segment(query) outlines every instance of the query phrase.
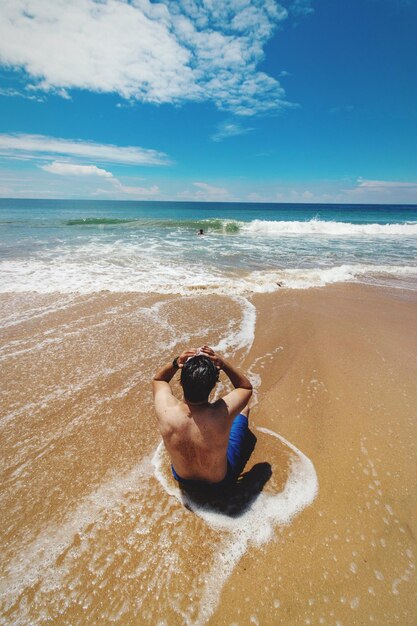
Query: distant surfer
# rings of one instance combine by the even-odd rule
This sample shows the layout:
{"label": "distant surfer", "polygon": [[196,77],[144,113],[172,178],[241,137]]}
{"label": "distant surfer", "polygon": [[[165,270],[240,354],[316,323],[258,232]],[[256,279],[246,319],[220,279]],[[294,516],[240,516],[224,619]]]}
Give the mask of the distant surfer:
{"label": "distant surfer", "polygon": [[203,229],[199,229],[198,233],[196,234],[199,236],[200,236],[204,235],[204,231]]}
{"label": "distant surfer", "polygon": [[[185,350],[170,363],[158,370],[153,379],[153,391],[155,408],[163,441],[171,459],[173,476],[182,485],[197,488],[223,488],[234,482],[242,471],[247,458],[243,459],[248,432],[248,403],[252,394],[252,386],[249,380],[244,374],[206,345],[196,350]],[[210,402],[209,397],[218,380],[220,369],[226,374],[233,385],[234,389],[215,402]],[[179,369],[181,372],[182,400],[177,399],[173,394],[169,383]]]}

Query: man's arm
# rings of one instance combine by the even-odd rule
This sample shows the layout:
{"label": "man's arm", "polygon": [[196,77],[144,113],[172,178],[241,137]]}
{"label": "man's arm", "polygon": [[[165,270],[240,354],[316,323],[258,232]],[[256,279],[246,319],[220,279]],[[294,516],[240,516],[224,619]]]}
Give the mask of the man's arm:
{"label": "man's arm", "polygon": [[179,368],[174,366],[173,361],[161,367],[155,374],[153,378],[153,383],[158,382],[164,382],[169,383]]}
{"label": "man's arm", "polygon": [[186,351],[177,357],[178,368],[174,366],[173,362],[167,364],[161,367],[154,375],[152,383],[154,400],[157,413],[162,410],[175,399],[169,384],[171,380],[174,376],[178,369],[182,367],[187,359],[196,353],[193,351]]}
{"label": "man's arm", "polygon": [[230,417],[234,418],[248,403],[252,395],[253,388],[251,383],[247,377],[237,368],[221,356],[215,353],[212,349],[207,346],[203,346],[201,350],[204,354],[210,358],[218,368],[223,370],[228,377],[235,389],[222,398],[225,403],[226,403]]}

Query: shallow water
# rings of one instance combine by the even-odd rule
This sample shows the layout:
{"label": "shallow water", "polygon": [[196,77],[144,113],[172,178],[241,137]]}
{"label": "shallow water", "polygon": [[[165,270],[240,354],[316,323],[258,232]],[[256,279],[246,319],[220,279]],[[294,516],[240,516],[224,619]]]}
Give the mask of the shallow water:
{"label": "shallow water", "polygon": [[[0,292],[73,292],[88,293],[104,290],[120,292],[188,294],[193,291],[242,295],[275,291],[281,286],[289,288],[306,288],[340,282],[355,281],[389,284],[393,286],[415,288],[417,281],[417,206],[271,205],[196,203],[181,203],[0,200]],[[206,234],[202,237],[195,235],[201,227]]]}
{"label": "shallow water", "polygon": [[[252,298],[236,295],[168,295],[124,293],[54,294],[17,293],[1,295],[1,458],[0,617],[1,624],[83,624],[87,623],[168,624],[266,623],[290,624],[383,622],[409,624],[416,617],[414,595],[416,549],[412,519],[416,496],[413,485],[415,449],[415,361],[411,309],[407,300],[391,303],[375,290],[330,293],[327,288],[306,300],[293,291]],[[149,382],[156,368],[186,346],[197,346],[207,342],[242,366],[256,386],[253,431],[259,439],[247,470],[269,463],[272,475],[255,474],[261,485],[237,513],[224,515],[183,499],[169,473],[169,462],[161,453]],[[219,394],[227,385],[222,379]]]}
{"label": "shallow water", "polygon": [[261,544],[271,539],[276,525],[286,524],[313,500],[318,486],[313,466],[301,453],[277,439],[276,445],[288,459],[289,472],[283,494],[274,495],[274,482],[236,517],[202,511],[198,517],[178,502],[166,457],[163,463],[148,385],[156,363],[165,361],[185,345],[217,341],[224,354],[242,360],[253,344],[256,316],[254,305],[242,298],[167,298],[99,295],[83,297],[3,296],[3,342],[0,355],[2,371],[2,484],[1,505],[4,513],[1,531],[1,622],[5,624],[43,624],[49,620],[80,625],[91,621],[137,623],[204,624],[216,608],[223,585],[250,543]]}

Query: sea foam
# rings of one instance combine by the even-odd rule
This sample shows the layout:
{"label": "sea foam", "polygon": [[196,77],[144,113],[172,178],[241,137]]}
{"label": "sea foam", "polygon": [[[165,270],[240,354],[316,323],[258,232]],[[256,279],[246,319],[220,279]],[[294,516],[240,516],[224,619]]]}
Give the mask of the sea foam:
{"label": "sea foam", "polygon": [[417,235],[417,222],[403,223],[381,224],[376,223],[358,224],[347,222],[329,221],[317,219],[313,219],[306,221],[275,221],[261,220],[257,219],[250,222],[240,222],[240,228],[243,232],[274,235],[319,235],[348,237],[353,236],[378,236],[382,235],[391,236],[413,236]]}
{"label": "sea foam", "polygon": [[289,475],[282,491],[275,494],[260,493],[257,499],[247,510],[237,517],[232,517],[204,506],[196,502],[178,488],[172,480],[168,479],[162,469],[164,465],[164,447],[161,441],[151,459],[155,470],[155,476],[169,495],[173,496],[192,510],[210,526],[219,530],[231,531],[247,542],[252,542],[259,545],[267,541],[271,538],[275,526],[287,524],[306,507],[312,503],[318,493],[318,481],[316,472],[312,461],[291,443],[274,431],[258,426],[258,431],[275,438],[279,440],[294,453],[291,460]]}
{"label": "sea foam", "polygon": [[292,454],[287,480],[281,492],[275,493],[261,493],[240,516],[232,517],[196,502],[180,490],[174,483],[172,479],[168,479],[163,469],[166,459],[162,442],[158,446],[152,458],[155,475],[165,491],[195,513],[209,526],[220,533],[219,540],[221,547],[217,552],[210,572],[206,578],[207,582],[199,607],[197,619],[183,614],[184,623],[195,626],[201,626],[206,623],[215,610],[219,600],[221,589],[250,544],[259,546],[269,541],[273,536],[274,528],[288,524],[308,506],[313,502],[318,492],[318,478],[312,461],[291,443],[275,432],[266,428],[258,427],[258,431],[266,435],[277,439],[291,450]]}
{"label": "sea foam", "polygon": [[256,309],[254,305],[245,298],[241,297],[235,297],[234,299],[240,304],[242,312],[242,321],[237,330],[226,335],[214,348],[215,351],[222,352],[226,357],[237,352],[237,350],[244,349],[246,354],[247,354],[252,346],[255,336],[256,314]]}
{"label": "sea foam", "polygon": [[363,282],[377,278],[383,282],[384,278],[408,277],[415,280],[417,273],[417,266],[378,264],[345,264],[328,267],[317,267],[281,268],[276,270],[228,272],[222,272],[216,268],[199,265],[185,267],[154,259],[147,259],[132,261],[131,265],[120,265],[105,259],[95,258],[92,251],[92,256],[85,260],[66,257],[58,257],[52,262],[42,259],[3,261],[0,265],[1,280],[0,285],[0,293],[17,293],[34,292],[42,294],[56,293],[67,294],[89,294],[102,291],[134,293],[146,293],[190,295],[199,293],[204,294],[219,294],[231,296],[245,296],[252,293],[270,293],[282,287],[293,289],[307,289],[340,282],[358,281]]}

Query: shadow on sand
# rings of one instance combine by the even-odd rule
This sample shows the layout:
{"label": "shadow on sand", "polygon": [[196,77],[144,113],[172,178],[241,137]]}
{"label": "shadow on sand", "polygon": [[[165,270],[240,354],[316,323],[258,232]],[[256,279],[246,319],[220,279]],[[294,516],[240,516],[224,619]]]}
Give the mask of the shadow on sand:
{"label": "shadow on sand", "polygon": [[255,447],[257,439],[253,432],[248,429],[242,450],[241,462],[236,474],[239,478],[230,485],[219,490],[214,487],[208,487],[203,490],[180,485],[183,494],[197,505],[231,517],[237,518],[245,513],[262,491],[266,483],[272,476],[271,464],[264,462],[255,464],[249,471],[242,473]]}

